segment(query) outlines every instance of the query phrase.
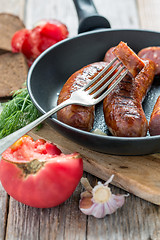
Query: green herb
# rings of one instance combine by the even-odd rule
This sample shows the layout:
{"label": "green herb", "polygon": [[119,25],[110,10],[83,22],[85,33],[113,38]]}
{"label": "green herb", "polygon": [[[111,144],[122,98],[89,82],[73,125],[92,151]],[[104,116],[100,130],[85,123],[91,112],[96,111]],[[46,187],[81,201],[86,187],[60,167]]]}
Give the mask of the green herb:
{"label": "green herb", "polygon": [[40,115],[38,111],[31,101],[27,88],[26,88],[18,90],[14,93],[13,98],[13,99],[4,104],[2,111],[0,115],[0,139],[23,127],[25,126],[39,117]]}

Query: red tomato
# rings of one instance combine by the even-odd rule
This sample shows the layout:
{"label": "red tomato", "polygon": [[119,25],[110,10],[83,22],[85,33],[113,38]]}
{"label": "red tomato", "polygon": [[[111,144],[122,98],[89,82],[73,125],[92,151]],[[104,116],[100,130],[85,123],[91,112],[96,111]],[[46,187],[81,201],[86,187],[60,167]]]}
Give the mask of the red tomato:
{"label": "red tomato", "polygon": [[39,140],[35,141],[29,136],[24,136],[2,154],[2,158],[0,164],[0,179],[3,186],[7,193],[20,202],[33,207],[42,208],[47,208],[56,206],[62,203],[69,198],[75,189],[78,184],[83,173],[83,164],[82,160],[77,153],[75,153],[68,155],[63,154],[56,146],[43,140]]}
{"label": "red tomato", "polygon": [[40,26],[42,26],[41,30],[41,34],[52,39],[53,39],[58,42],[59,41],[60,41],[66,38],[67,36],[68,38],[68,31],[66,26],[60,22],[56,20],[51,20],[49,21],[45,21],[40,24]]}
{"label": "red tomato", "polygon": [[22,46],[23,43],[26,38],[28,38],[29,34],[30,31],[26,29],[22,29],[18,31],[13,35],[11,42],[12,50],[14,52],[21,52]]}
{"label": "red tomato", "polygon": [[38,49],[41,53],[48,48],[56,43],[58,41],[55,40],[41,35],[40,40],[38,45]]}
{"label": "red tomato", "polygon": [[38,47],[40,40],[40,29],[41,31],[40,27],[38,27],[34,28],[31,32],[30,30],[30,33],[27,38],[25,38],[23,43],[22,46],[21,51],[26,57],[28,61],[29,59],[32,63],[41,53],[38,48]]}
{"label": "red tomato", "polygon": [[36,27],[31,30],[23,29],[17,32],[13,35],[11,43],[13,52],[22,52],[26,57],[29,64],[30,66],[36,58],[45,50],[49,47],[62,40],[68,37],[68,30],[66,26],[66,25],[57,20],[52,20],[46,21],[44,20],[39,23]]}

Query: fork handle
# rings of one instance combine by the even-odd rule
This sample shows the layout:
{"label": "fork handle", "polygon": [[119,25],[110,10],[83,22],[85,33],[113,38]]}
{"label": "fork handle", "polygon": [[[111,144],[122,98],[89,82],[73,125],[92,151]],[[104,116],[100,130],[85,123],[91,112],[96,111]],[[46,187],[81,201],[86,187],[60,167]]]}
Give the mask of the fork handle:
{"label": "fork handle", "polygon": [[0,154],[1,154],[9,147],[21,137],[27,133],[42,122],[55,113],[66,106],[70,105],[71,103],[71,102],[68,98],[67,100],[63,102],[43,115],[41,116],[37,119],[26,126],[16,131],[5,137],[0,140]]}

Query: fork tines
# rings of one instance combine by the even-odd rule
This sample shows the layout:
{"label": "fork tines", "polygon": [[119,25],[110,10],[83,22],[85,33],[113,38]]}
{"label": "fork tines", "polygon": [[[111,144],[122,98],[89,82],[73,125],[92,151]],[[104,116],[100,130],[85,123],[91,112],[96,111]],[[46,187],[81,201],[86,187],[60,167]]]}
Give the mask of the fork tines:
{"label": "fork tines", "polygon": [[[88,94],[92,94],[92,97],[95,98],[101,93],[116,79],[116,81],[112,84],[108,90],[101,95],[98,99],[99,102],[101,100],[99,99],[100,97],[103,101],[103,98],[109,94],[114,88],[125,76],[128,72],[128,69],[119,61],[110,71],[109,68],[119,59],[116,57],[98,74],[97,74],[95,78],[83,87],[82,90],[87,90]],[[109,71],[104,75],[105,76],[98,81],[97,81],[108,69]],[[121,65],[123,65],[119,69],[118,68]],[[118,69],[116,73],[113,72]],[[110,78],[106,81],[108,82],[105,82],[107,78]],[[88,88],[92,85],[94,85],[90,88]],[[121,75],[118,77],[119,73]],[[96,92],[93,91],[97,90],[96,91]],[[123,70],[126,69],[125,71]],[[98,88],[100,89],[97,89]]]}

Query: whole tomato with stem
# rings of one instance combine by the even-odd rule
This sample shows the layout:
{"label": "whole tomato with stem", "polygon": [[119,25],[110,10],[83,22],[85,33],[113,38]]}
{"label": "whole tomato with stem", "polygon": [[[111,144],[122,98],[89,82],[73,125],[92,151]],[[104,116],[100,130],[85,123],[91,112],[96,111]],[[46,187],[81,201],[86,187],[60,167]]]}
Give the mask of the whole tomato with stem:
{"label": "whole tomato with stem", "polygon": [[13,36],[11,41],[12,51],[15,52],[22,52],[25,56],[28,62],[29,67],[37,57],[45,50],[56,43],[68,37],[69,33],[67,28],[66,25],[61,22],[57,20],[43,20],[38,23],[34,28],[30,30],[28,29],[22,29],[16,32]]}
{"label": "whole tomato with stem", "polygon": [[9,148],[2,154],[2,158],[0,164],[0,178],[2,185],[8,194],[18,201],[30,206],[40,208],[47,208],[56,206],[64,202],[71,196],[79,182],[82,176],[83,172],[83,162],[78,153],[74,153],[67,155],[64,154],[53,144],[41,139],[34,141],[30,136],[26,135],[21,138],[14,144]]}

